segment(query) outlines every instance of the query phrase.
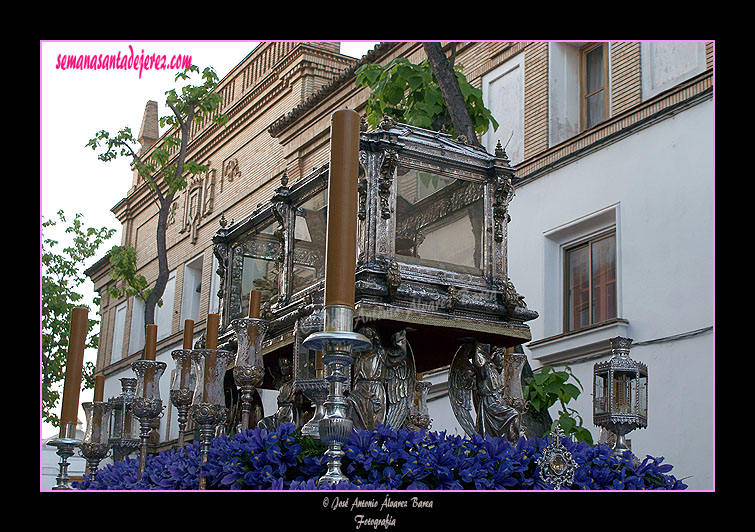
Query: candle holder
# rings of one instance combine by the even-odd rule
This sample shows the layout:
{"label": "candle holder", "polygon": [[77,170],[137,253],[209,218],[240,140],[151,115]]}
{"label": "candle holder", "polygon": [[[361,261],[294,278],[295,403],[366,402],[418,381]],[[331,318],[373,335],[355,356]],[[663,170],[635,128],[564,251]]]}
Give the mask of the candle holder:
{"label": "candle holder", "polygon": [[255,390],[262,384],[265,372],[264,361],[262,354],[262,346],[269,322],[258,318],[240,318],[232,321],[230,325],[234,329],[237,339],[237,352],[233,374],[234,380],[241,392],[241,406],[242,410],[241,429],[247,431],[250,427],[250,422],[253,398]]}
{"label": "candle holder", "polygon": [[110,420],[109,439],[114,461],[119,461],[125,458],[140,446],[140,440],[132,410],[132,405],[137,385],[137,378],[120,378],[122,389],[121,394],[115,397],[111,397],[107,402],[112,406]]}
{"label": "candle holder", "polygon": [[346,305],[326,305],[325,310],[324,330],[310,335],[302,342],[305,348],[322,351],[323,355],[324,373],[325,380],[329,383],[329,392],[324,403],[325,413],[318,426],[320,439],[329,449],[324,453],[328,458],[327,472],[317,481],[335,484],[349,479],[341,472],[341,460],[345,453],[341,449],[350,437],[353,424],[348,415],[348,405],[344,396],[344,383],[348,380],[350,371],[349,367],[353,361],[352,353],[372,348],[370,340],[363,335],[353,331],[353,308]]}
{"label": "candle holder", "polygon": [[139,360],[132,363],[132,369],[137,376],[137,384],[136,393],[132,403],[132,411],[139,420],[140,424],[140,435],[141,443],[140,448],[139,477],[143,474],[146,467],[147,449],[152,420],[162,415],[164,407],[160,396],[159,381],[167,366],[167,363],[151,360]]}
{"label": "candle holder", "polygon": [[178,411],[178,418],[179,432],[178,447],[181,448],[185,446],[185,437],[186,427],[189,417],[189,411],[192,404],[194,392],[196,384],[196,373],[192,358],[192,349],[179,349],[171,351],[171,355],[175,362],[176,370],[172,379],[170,393],[171,402],[175,405]]}
{"label": "candle holder", "polygon": [[303,425],[301,429],[302,435],[309,436],[320,440],[319,425],[320,420],[324,419],[326,413],[324,403],[328,396],[329,390],[329,382],[322,378],[314,378],[312,379],[301,379],[297,381],[297,387],[307,398],[315,404],[315,412],[312,418]]}
{"label": "candle holder", "polygon": [[[228,413],[228,409],[225,404],[224,381],[225,375],[233,355],[230,351],[215,349],[194,349],[192,355],[197,379],[191,407],[191,415],[194,422],[199,428],[201,448],[202,464],[207,462],[210,443],[215,434],[218,426],[226,420]],[[199,486],[200,491],[206,489],[206,478],[200,473]]]}
{"label": "candle holder", "polygon": [[46,443],[57,448],[56,452],[61,459],[59,466],[59,473],[56,479],[56,485],[51,489],[56,490],[69,490],[73,488],[70,485],[70,478],[68,475],[68,459],[74,455],[74,449],[80,445],[81,441],[76,438],[76,423],[61,423],[59,437]]}
{"label": "candle holder", "polygon": [[87,460],[87,469],[90,476],[94,477],[101,460],[110,455],[109,431],[110,427],[109,421],[113,405],[107,402],[83,402],[82,406],[86,415],[87,427],[84,437],[80,444],[80,454]]}

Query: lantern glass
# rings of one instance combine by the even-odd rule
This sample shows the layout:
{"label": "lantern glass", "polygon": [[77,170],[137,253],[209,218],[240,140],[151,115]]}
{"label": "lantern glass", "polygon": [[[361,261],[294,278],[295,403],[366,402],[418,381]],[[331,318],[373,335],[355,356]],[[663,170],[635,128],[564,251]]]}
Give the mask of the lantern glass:
{"label": "lantern glass", "polygon": [[88,443],[101,444],[105,444],[109,443],[110,425],[109,421],[113,405],[107,402],[85,402],[81,404],[85,413],[87,425],[83,441]]}
{"label": "lantern glass", "polygon": [[607,387],[608,382],[605,374],[598,374],[597,372],[594,376],[594,414],[603,414],[608,412],[608,385]]}
{"label": "lantern glass", "polygon": [[118,396],[112,398],[108,401],[113,405],[111,416],[110,437],[115,440],[126,439],[138,439],[139,435],[137,425],[134,421],[134,417],[131,411],[131,404],[133,400],[137,383],[137,379],[133,378],[121,378],[122,393]]}
{"label": "lantern glass", "polygon": [[197,349],[192,351],[193,360],[196,374],[196,383],[194,393],[193,404],[225,405],[225,395],[224,384],[225,376],[232,353],[228,351],[216,349]]}
{"label": "lantern glass", "polygon": [[159,382],[167,366],[164,362],[160,362],[149,360],[140,360],[132,363],[132,369],[137,376],[137,383],[135,395],[138,397],[149,400],[157,400],[161,398],[159,387]]}
{"label": "lantern glass", "polygon": [[171,378],[171,391],[179,392],[189,390],[193,392],[196,386],[196,374],[195,367],[192,360],[192,351],[187,349],[180,349],[172,351],[172,356],[175,361],[176,368]]}
{"label": "lantern glass", "polygon": [[613,379],[613,398],[612,413],[617,414],[631,414],[633,409],[633,390],[636,385],[636,381],[631,373],[625,372],[615,372]]}
{"label": "lantern glass", "polygon": [[648,392],[647,388],[648,382],[647,375],[640,374],[640,378],[638,380],[639,410],[638,414],[642,417],[647,418],[647,398]]}
{"label": "lantern glass", "polygon": [[252,366],[263,367],[262,346],[268,326],[268,321],[257,318],[243,318],[232,321],[231,325],[235,331],[238,344],[235,365],[239,367]]}

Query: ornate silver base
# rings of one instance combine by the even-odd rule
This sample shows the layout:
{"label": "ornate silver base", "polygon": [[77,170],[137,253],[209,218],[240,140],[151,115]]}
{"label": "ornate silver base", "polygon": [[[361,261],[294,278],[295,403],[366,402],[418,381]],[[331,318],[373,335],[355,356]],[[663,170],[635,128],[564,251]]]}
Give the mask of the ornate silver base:
{"label": "ornate silver base", "polygon": [[74,455],[74,449],[80,445],[81,441],[75,438],[75,433],[76,427],[75,423],[62,423],[61,426],[60,436],[56,439],[50,441],[46,444],[57,448],[57,453],[61,460],[59,464],[59,473],[56,479],[56,485],[51,489],[56,490],[68,490],[73,489],[70,485],[70,478],[68,475],[68,459]]}
{"label": "ornate silver base", "polygon": [[625,435],[637,428],[635,424],[627,423],[613,423],[611,424],[605,425],[605,428],[615,435],[615,440],[613,443],[612,449],[614,456],[621,456],[625,451],[629,451],[631,454],[631,448],[628,443]]}
{"label": "ornate silver base", "polygon": [[297,381],[297,385],[304,395],[315,404],[315,412],[312,418],[302,426],[301,431],[303,435],[310,436],[316,439],[320,439],[319,427],[319,423],[325,416],[324,402],[328,396],[329,384],[325,379],[308,379]]}
{"label": "ornate silver base", "polygon": [[233,371],[234,381],[239,388],[241,393],[241,409],[242,413],[241,424],[241,430],[247,430],[251,428],[250,424],[254,393],[257,388],[262,384],[264,377],[264,367],[254,366],[234,366]]}
{"label": "ornate silver base", "polygon": [[[219,425],[225,422],[228,412],[228,408],[223,405],[218,405],[206,403],[198,403],[191,406],[191,415],[194,422],[199,427],[201,449],[202,463],[207,462],[210,443],[215,435],[215,431]],[[200,474],[199,485],[199,490],[206,490],[206,477]]]}
{"label": "ornate silver base", "polygon": [[345,453],[340,449],[348,440],[352,430],[352,422],[348,415],[348,405],[344,396],[344,383],[349,379],[349,367],[353,360],[351,353],[370,349],[372,345],[369,339],[358,333],[353,332],[353,308],[341,305],[325,306],[324,330],[312,334],[304,340],[303,347],[323,352],[323,359],[325,380],[329,383],[329,393],[324,403],[325,415],[318,423],[320,440],[329,447],[325,454],[328,458],[327,473],[319,479],[318,484],[323,482],[334,484],[348,479],[341,471],[341,460]]}
{"label": "ornate silver base", "polygon": [[92,477],[95,474],[102,459],[108,457],[110,453],[110,445],[107,443],[102,443],[86,442],[82,441],[80,445],[80,453],[87,461],[87,471]]}
{"label": "ornate silver base", "polygon": [[152,419],[161,415],[163,408],[161,399],[147,399],[140,397],[135,397],[132,406],[132,410],[135,416],[139,419],[140,425],[140,437],[141,441],[139,467],[138,472],[140,478],[146,468],[147,448]]}
{"label": "ornate silver base", "polygon": [[182,449],[185,445],[185,431],[189,416],[189,411],[193,398],[193,390],[186,389],[170,390],[171,402],[176,406],[178,413],[178,424],[179,430],[178,447]]}

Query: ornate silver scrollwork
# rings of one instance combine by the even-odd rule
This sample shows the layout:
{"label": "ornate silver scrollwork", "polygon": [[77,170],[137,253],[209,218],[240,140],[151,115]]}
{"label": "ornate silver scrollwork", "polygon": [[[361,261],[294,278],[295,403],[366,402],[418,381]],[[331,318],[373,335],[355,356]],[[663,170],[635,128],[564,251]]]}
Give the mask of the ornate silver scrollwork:
{"label": "ornate silver scrollwork", "polygon": [[392,259],[388,264],[387,269],[386,278],[389,296],[392,300],[394,298],[399,287],[401,283],[401,275],[399,266],[396,260]]}
{"label": "ornate silver scrollwork", "polygon": [[504,237],[503,230],[503,224],[510,222],[510,217],[508,213],[508,205],[515,195],[513,185],[510,176],[502,176],[498,175],[495,179],[494,199],[493,206],[494,232],[494,238],[496,242],[502,242]]}
{"label": "ornate silver scrollwork", "polygon": [[388,149],[384,152],[380,168],[380,175],[378,179],[378,194],[380,202],[380,210],[382,218],[390,218],[393,208],[391,204],[391,192],[393,181],[393,177],[398,166],[399,157],[397,151],[393,149]]}

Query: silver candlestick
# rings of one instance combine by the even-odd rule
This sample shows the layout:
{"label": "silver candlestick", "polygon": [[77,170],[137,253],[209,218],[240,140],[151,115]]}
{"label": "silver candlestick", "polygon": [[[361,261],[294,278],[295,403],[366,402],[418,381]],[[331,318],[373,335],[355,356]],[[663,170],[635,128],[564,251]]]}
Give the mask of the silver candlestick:
{"label": "silver candlestick", "polygon": [[59,464],[59,473],[56,479],[56,485],[51,489],[56,490],[69,490],[73,488],[70,485],[70,478],[68,475],[68,459],[74,455],[74,449],[80,445],[81,441],[76,438],[76,423],[61,423],[59,437],[50,441],[46,444],[57,448],[57,453],[61,460]]}
{"label": "silver candlestick", "polygon": [[95,476],[100,461],[108,456],[110,451],[109,434],[109,419],[113,405],[107,402],[84,402],[81,407],[84,409],[87,421],[87,428],[83,439],[80,445],[80,454],[87,460],[87,470],[91,477]]}
{"label": "silver candlestick", "polygon": [[164,408],[160,397],[159,386],[159,381],[167,366],[166,363],[153,360],[139,360],[132,363],[132,369],[137,376],[137,389],[132,404],[132,412],[139,419],[141,444],[140,448],[139,477],[143,474],[146,468],[147,449],[152,420],[160,416]]}
{"label": "silver candlestick", "polygon": [[262,346],[269,322],[258,318],[240,318],[232,321],[230,325],[234,329],[237,339],[237,352],[235,364],[233,371],[234,380],[241,392],[241,402],[242,414],[241,427],[243,431],[251,428],[250,422],[254,393],[257,388],[262,384],[265,372],[262,350]]}
{"label": "silver candlestick", "polygon": [[178,420],[179,430],[178,447],[181,448],[185,446],[185,431],[189,416],[189,411],[192,404],[194,390],[196,383],[196,374],[192,358],[192,350],[188,349],[180,349],[171,351],[171,355],[175,362],[176,370],[171,385],[170,395],[171,401],[176,407],[178,411]]}
{"label": "silver candlestick", "polygon": [[[224,381],[225,375],[233,355],[230,351],[215,349],[194,349],[192,353],[197,379],[191,411],[191,415],[194,422],[199,428],[200,436],[202,464],[207,462],[210,444],[218,426],[227,420],[228,410],[225,404]],[[199,486],[200,491],[206,489],[206,477],[200,473]]]}
{"label": "silver candlestick", "polygon": [[348,380],[350,371],[349,367],[353,360],[352,353],[370,349],[373,345],[365,336],[353,331],[353,308],[345,305],[326,305],[325,312],[324,330],[310,335],[302,342],[305,348],[322,351],[323,355],[324,373],[325,380],[329,383],[329,393],[324,403],[325,415],[319,422],[320,439],[329,449],[324,453],[328,458],[327,472],[317,481],[335,484],[349,479],[341,471],[341,459],[345,453],[341,449],[350,437],[353,423],[348,415],[348,405],[344,396],[344,383]]}

